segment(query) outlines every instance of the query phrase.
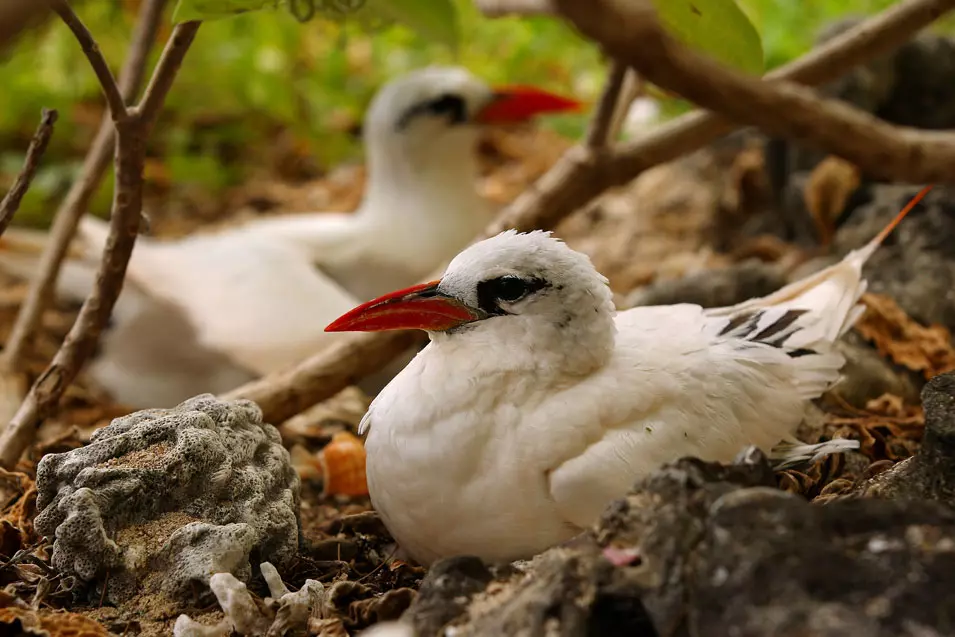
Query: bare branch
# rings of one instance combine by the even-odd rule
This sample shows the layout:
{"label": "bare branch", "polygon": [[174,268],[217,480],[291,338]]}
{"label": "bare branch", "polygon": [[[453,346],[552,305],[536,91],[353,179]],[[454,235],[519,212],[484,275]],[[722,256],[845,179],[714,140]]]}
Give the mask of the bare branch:
{"label": "bare branch", "polygon": [[0,437],[0,466],[12,467],[34,438],[39,421],[50,412],[91,354],[121,292],[127,267],[141,223],[146,136],[153,120],[160,110],[177,71],[198,27],[198,23],[190,23],[175,30],[154,72],[148,93],[148,109],[134,109],[125,117],[116,120],[115,186],[108,237],[93,291],[85,301],[74,324],[50,365],[32,386],[23,403]]}
{"label": "bare branch", "polygon": [[18,209],[22,199],[28,190],[51,137],[58,114],[56,110],[43,109],[40,123],[29,145],[23,167],[10,190],[0,203],[0,236],[5,231]]}
{"label": "bare branch", "polygon": [[137,107],[141,119],[148,129],[154,123],[187,51],[195,37],[200,25],[198,21],[180,23],[175,27],[164,49],[152,78],[144,93],[143,99]]}
{"label": "bare branch", "polygon": [[96,75],[105,96],[113,119],[116,120],[126,115],[126,104],[109,67],[92,35],[70,6],[67,0],[52,0],[52,8],[68,26],[74,34]]}
{"label": "bare branch", "polygon": [[607,81],[588,130],[586,140],[587,147],[594,151],[605,148],[612,139],[608,139],[612,126],[615,114],[618,110],[627,69],[626,65],[616,62],[612,62],[609,71]]}
{"label": "bare branch", "polygon": [[873,177],[914,182],[955,181],[955,134],[896,126],[838,100],[820,98],[810,89],[792,83],[769,82],[734,71],[676,41],[663,28],[650,1],[622,3],[611,0],[596,0],[585,7],[573,0],[555,0],[558,7],[585,35],[601,43],[610,54],[631,65],[648,80],[657,85],[731,118],[738,123],[755,125],[772,134],[819,148],[848,160]]}
{"label": "bare branch", "polygon": [[643,96],[645,92],[645,83],[641,77],[631,68],[627,67],[621,90],[621,95],[612,119],[610,125],[610,130],[608,134],[608,138],[613,139],[617,139],[623,126],[633,102],[639,97]]}
{"label": "bare branch", "polygon": [[512,15],[522,16],[545,15],[551,15],[555,12],[549,0],[475,0],[475,4],[484,15],[491,18]]}
{"label": "bare branch", "polygon": [[[48,240],[38,266],[38,272],[18,313],[8,341],[0,359],[0,372],[18,371],[27,346],[53,293],[59,272],[80,219],[86,212],[90,200],[100,184],[113,155],[115,131],[111,118],[108,113],[103,118],[98,131],[84,160],[78,179],[74,182],[55,215]],[[119,77],[120,90],[126,102],[133,100],[142,83],[149,52],[155,41],[166,0],[146,0],[141,9],[126,58]]]}
{"label": "bare branch", "polygon": [[[644,171],[693,151],[735,128],[732,123],[706,112],[694,112],[676,119],[611,152],[596,154],[579,145],[569,149],[557,163],[530,188],[504,209],[486,231],[484,236],[491,236],[510,228],[524,231],[539,228],[552,228],[569,214],[587,204],[608,189],[625,185]],[[264,378],[230,392],[228,396],[252,398],[262,407],[266,420],[277,422],[293,415],[301,408],[326,399],[375,368],[353,353],[360,351],[369,356],[380,351],[392,351],[394,332],[348,334],[348,344],[317,354],[290,370]],[[918,31],[955,6],[955,0],[910,0],[898,4],[827,42],[798,60],[771,73],[767,77],[816,84],[834,80],[853,67],[897,48]],[[322,378],[321,385],[308,380]],[[428,278],[439,278],[443,271]],[[376,365],[385,362],[377,357]]]}
{"label": "bare branch", "polygon": [[[370,333],[341,334],[340,340],[309,360],[307,365],[302,365],[249,383],[222,396],[226,400],[245,398],[255,401],[271,421],[277,424],[299,413],[376,371],[413,345],[426,339],[423,333],[407,331],[393,331],[375,334],[380,338],[372,338]],[[320,397],[315,399],[316,391]]]}

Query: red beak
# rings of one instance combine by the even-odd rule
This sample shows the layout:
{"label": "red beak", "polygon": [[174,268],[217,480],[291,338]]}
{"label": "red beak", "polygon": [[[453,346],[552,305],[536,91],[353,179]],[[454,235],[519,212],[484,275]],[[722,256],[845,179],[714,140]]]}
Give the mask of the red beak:
{"label": "red beak", "polygon": [[444,331],[460,325],[485,318],[485,313],[480,310],[473,308],[454,298],[440,293],[436,290],[440,281],[434,281],[390,293],[365,303],[344,314],[326,327],[325,332],[361,331],[366,332],[406,329],[419,329],[429,331]]}
{"label": "red beak", "polygon": [[475,114],[474,121],[481,123],[509,123],[526,121],[539,114],[563,112],[576,112],[581,110],[582,103],[575,100],[547,92],[533,87],[521,86],[513,86],[496,88],[491,102]]}

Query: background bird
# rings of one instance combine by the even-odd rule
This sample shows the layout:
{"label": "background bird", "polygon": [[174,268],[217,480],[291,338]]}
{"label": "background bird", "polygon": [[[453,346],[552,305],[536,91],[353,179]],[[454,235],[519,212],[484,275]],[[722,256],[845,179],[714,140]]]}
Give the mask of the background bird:
{"label": "background bird", "polygon": [[606,279],[595,270],[588,258],[542,232],[506,232],[467,248],[451,262],[441,280],[396,292],[359,306],[327,326],[329,331],[370,331],[414,328],[428,330],[431,342],[373,401],[360,426],[367,433],[367,479],[372,502],[397,542],[411,557],[426,565],[441,557],[471,553],[491,562],[526,558],[574,536],[592,524],[610,501],[625,494],[637,478],[682,455],[727,462],[749,444],[768,450],[781,441],[794,444],[793,457],[854,448],[856,441],[834,441],[818,447],[799,445],[793,435],[808,401],[819,396],[837,380],[844,361],[832,345],[864,312],[858,301],[866,286],[861,267],[918,198],[871,242],[832,266],[769,295],[731,307],[706,310],[693,304],[641,307],[616,313]]}
{"label": "background bird", "polygon": [[[261,219],[214,234],[200,234],[169,242],[141,237],[130,262],[124,290],[89,374],[118,401],[134,407],[171,406],[199,392],[223,393],[246,379],[284,368],[313,353],[335,337],[323,332],[322,326],[361,300],[420,279],[465,247],[489,221],[490,206],[475,190],[478,169],[475,148],[480,125],[527,120],[537,114],[577,109],[579,103],[524,86],[495,91],[461,67],[427,67],[387,83],[372,100],[363,128],[368,175],[363,201],[355,213],[290,214]],[[59,296],[79,301],[89,294],[108,231],[106,222],[87,215],[82,221],[78,236],[57,288]],[[47,235],[33,231],[10,229],[0,242],[0,268],[25,277],[33,274]],[[156,329],[134,329],[135,325],[153,325]]]}

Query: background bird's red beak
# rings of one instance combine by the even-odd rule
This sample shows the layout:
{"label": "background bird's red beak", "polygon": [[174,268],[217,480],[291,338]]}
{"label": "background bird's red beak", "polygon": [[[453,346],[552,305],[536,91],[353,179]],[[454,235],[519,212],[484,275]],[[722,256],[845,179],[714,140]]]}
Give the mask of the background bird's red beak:
{"label": "background bird's red beak", "polygon": [[429,331],[443,331],[467,323],[484,318],[483,312],[473,308],[454,298],[439,293],[436,288],[441,281],[433,281],[390,293],[365,303],[344,314],[326,327],[324,332],[361,331],[366,332],[405,329],[419,329]]}
{"label": "background bird's red beak", "polygon": [[494,91],[494,98],[474,116],[474,120],[481,123],[509,123],[526,121],[539,114],[565,112],[575,112],[581,109],[582,103],[572,99],[547,92],[533,87],[523,86],[498,87]]}

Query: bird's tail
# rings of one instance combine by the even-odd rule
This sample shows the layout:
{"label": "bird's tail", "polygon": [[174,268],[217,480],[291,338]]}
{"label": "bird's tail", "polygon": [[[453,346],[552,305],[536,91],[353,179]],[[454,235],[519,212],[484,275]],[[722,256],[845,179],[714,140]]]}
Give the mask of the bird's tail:
{"label": "bird's tail", "polygon": [[[60,274],[57,291],[58,295],[72,300],[84,299],[93,285],[100,256],[105,245],[109,224],[95,217],[85,216],[81,221],[76,237],[69,247],[66,260]],[[32,229],[18,228],[9,228],[0,238],[0,271],[31,281],[37,274],[41,257],[49,241],[48,233]]]}
{"label": "bird's tail", "polygon": [[769,459],[774,469],[779,470],[794,468],[812,464],[830,455],[857,449],[861,446],[859,441],[847,439],[838,438],[814,444],[806,444],[797,442],[782,442],[776,445],[770,452]]}
{"label": "bird's tail", "polygon": [[861,273],[863,266],[888,235],[928,192],[932,185],[921,190],[885,228],[865,246],[849,253],[838,263],[784,287],[773,294],[729,307],[706,310],[716,336],[744,340],[781,348],[792,358],[797,370],[796,379],[801,394],[806,398],[816,398],[838,380],[844,359],[832,346],[859,318],[866,308],[858,302],[868,286]]}

